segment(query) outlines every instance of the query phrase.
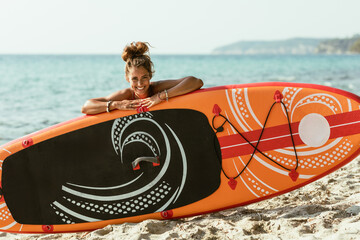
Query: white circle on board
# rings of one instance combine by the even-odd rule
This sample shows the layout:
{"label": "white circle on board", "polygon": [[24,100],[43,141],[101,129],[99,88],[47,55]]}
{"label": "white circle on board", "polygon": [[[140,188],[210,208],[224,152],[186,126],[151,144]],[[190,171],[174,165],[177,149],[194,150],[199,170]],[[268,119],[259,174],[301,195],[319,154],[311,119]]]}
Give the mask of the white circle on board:
{"label": "white circle on board", "polygon": [[316,113],[312,113],[307,115],[306,115],[300,122],[298,130],[301,140],[307,145],[311,147],[319,147],[325,144],[328,140],[330,136],[330,126],[327,120],[321,115]]}

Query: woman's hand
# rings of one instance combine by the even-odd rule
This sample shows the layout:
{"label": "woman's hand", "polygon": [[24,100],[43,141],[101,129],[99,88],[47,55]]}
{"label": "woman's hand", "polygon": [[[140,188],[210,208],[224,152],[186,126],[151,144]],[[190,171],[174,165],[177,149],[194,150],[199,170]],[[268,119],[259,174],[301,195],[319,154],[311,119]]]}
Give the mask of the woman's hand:
{"label": "woman's hand", "polygon": [[163,100],[160,99],[159,94],[156,94],[152,96],[141,100],[141,105],[144,107],[150,108],[162,102]]}
{"label": "woman's hand", "polygon": [[139,99],[135,99],[137,100],[131,100],[113,101],[111,104],[112,108],[111,106],[112,111],[113,109],[126,110],[135,110],[139,107],[141,106],[141,100]]}

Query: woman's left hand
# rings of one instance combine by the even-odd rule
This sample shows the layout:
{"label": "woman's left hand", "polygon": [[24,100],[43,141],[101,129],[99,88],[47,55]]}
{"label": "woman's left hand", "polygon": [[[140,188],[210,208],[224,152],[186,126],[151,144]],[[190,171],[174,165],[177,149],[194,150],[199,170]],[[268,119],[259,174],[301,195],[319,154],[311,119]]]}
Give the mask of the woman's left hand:
{"label": "woman's left hand", "polygon": [[141,100],[141,105],[145,107],[150,108],[162,102],[163,101],[159,98],[158,94],[156,94],[152,96]]}

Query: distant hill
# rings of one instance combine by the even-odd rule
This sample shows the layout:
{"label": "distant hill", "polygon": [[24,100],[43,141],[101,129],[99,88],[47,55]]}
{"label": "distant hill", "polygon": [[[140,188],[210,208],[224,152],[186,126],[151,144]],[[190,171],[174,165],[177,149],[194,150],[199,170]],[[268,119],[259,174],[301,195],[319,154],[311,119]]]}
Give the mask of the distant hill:
{"label": "distant hill", "polygon": [[360,35],[356,35],[352,38],[340,39],[327,39],[305,38],[295,38],[286,40],[272,41],[241,41],[214,49],[212,53],[215,54],[228,54],[239,55],[246,54],[244,55],[255,54],[337,54],[360,53]]}
{"label": "distant hill", "polygon": [[343,54],[360,53],[360,35],[356,35],[351,38],[339,39],[330,39],[320,42],[315,51],[316,53],[335,54]]}

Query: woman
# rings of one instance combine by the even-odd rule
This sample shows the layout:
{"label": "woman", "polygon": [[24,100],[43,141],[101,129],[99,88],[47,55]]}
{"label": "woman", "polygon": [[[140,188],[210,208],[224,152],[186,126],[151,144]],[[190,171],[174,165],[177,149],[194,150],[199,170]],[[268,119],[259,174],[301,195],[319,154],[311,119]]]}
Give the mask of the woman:
{"label": "woman", "polygon": [[116,109],[123,110],[135,110],[140,107],[150,108],[170,98],[185,94],[201,88],[203,84],[202,80],[191,76],[175,80],[166,80],[154,82],[150,82],[153,72],[154,74],[153,64],[149,55],[148,54],[148,44],[143,42],[136,42],[126,46],[123,52],[122,57],[126,63],[125,68],[125,74],[126,80],[130,83],[130,87],[113,93],[106,97],[96,98],[88,100],[82,108],[82,112],[86,114],[96,114],[104,112],[109,112]]}

